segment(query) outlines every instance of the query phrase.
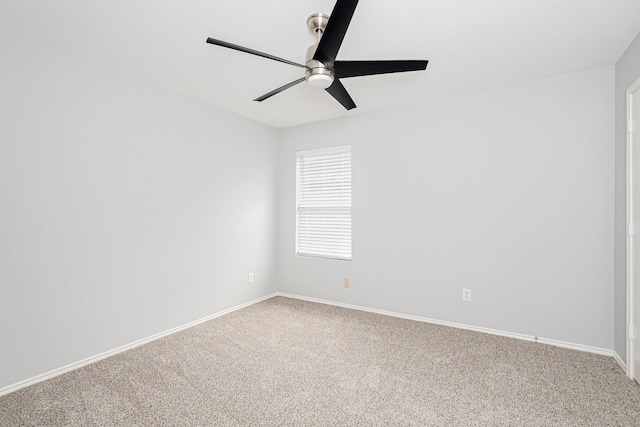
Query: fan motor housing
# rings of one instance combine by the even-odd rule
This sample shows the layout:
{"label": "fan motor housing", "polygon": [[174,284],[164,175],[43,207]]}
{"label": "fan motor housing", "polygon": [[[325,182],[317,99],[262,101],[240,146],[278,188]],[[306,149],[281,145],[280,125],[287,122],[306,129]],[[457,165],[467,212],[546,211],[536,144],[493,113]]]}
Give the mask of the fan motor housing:
{"label": "fan motor housing", "polygon": [[323,63],[314,59],[313,58],[317,47],[317,43],[307,48],[306,60],[305,64],[307,68],[305,72],[305,77],[308,84],[314,87],[325,89],[332,85],[334,78],[334,74],[332,70]]}

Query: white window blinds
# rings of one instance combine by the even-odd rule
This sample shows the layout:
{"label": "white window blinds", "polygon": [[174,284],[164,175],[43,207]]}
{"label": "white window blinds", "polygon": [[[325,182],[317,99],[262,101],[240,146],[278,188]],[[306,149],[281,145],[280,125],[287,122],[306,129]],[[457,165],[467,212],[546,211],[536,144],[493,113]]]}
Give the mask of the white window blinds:
{"label": "white window blinds", "polygon": [[297,201],[296,230],[296,254],[300,256],[308,256],[344,260],[351,260],[351,146],[341,146],[323,149],[297,152]]}

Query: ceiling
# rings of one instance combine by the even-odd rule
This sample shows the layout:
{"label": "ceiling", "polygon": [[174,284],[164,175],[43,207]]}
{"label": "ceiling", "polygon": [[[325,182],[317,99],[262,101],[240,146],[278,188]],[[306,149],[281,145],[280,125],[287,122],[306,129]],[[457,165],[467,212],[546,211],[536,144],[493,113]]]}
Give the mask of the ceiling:
{"label": "ceiling", "polygon": [[338,56],[340,60],[429,59],[427,71],[343,79],[343,83],[359,108],[347,111],[326,92],[300,84],[261,103],[251,100],[302,76],[300,68],[205,43],[209,36],[304,64],[305,49],[316,41],[306,28],[306,17],[315,12],[331,13],[334,0],[276,0],[272,1],[170,0],[0,0],[0,27],[32,37],[36,40],[114,67],[138,78],[146,79],[219,107],[277,128],[299,125],[440,97],[586,69],[613,65],[640,30],[640,0],[360,0]]}

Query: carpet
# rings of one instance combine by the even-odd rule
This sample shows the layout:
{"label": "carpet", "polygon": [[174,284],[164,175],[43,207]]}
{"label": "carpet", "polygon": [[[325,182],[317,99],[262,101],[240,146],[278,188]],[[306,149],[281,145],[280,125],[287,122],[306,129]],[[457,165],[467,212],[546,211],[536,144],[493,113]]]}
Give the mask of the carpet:
{"label": "carpet", "polygon": [[281,297],[275,297],[57,377],[0,397],[0,426],[418,426],[640,426],[640,385],[628,379],[612,358],[530,342]]}

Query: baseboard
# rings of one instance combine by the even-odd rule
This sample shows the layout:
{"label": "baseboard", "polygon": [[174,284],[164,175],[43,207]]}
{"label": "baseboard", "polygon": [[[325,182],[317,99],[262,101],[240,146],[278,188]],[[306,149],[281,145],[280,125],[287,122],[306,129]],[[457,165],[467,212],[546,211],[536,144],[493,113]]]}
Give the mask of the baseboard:
{"label": "baseboard", "polygon": [[[405,319],[451,327],[472,331],[485,333],[500,336],[545,344],[575,350],[607,356],[614,357],[615,352],[612,350],[579,344],[532,336],[510,332],[440,320],[405,314],[342,303],[292,294],[277,292],[276,295],[291,298],[342,307],[352,309],[379,314]],[[616,360],[621,364],[621,360]]]}
{"label": "baseboard", "polygon": [[578,344],[515,333],[440,320],[382,310],[321,299],[280,292],[276,292],[265,296],[177,327],[99,354],[19,382],[11,385],[0,388],[0,397],[23,388],[49,379],[134,348],[199,324],[277,296],[336,306],[400,318],[422,322],[446,326],[467,330],[551,345],[586,352],[613,357],[626,374],[626,365],[616,352],[611,350]]}
{"label": "baseboard", "polygon": [[626,375],[628,373],[626,364],[618,354],[618,353],[614,351],[613,353],[613,357],[614,359],[618,364]]}
{"label": "baseboard", "polygon": [[126,351],[150,342],[167,336],[202,323],[260,302],[278,295],[274,293],[236,306],[194,321],[128,344],[65,366],[36,376],[11,385],[0,388],[0,396],[2,396],[26,387],[49,379],[109,357]]}

